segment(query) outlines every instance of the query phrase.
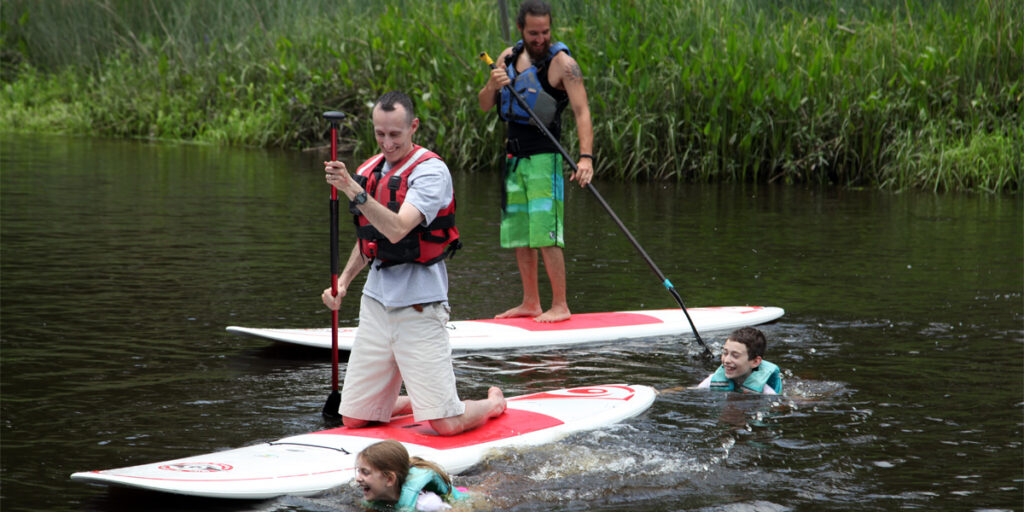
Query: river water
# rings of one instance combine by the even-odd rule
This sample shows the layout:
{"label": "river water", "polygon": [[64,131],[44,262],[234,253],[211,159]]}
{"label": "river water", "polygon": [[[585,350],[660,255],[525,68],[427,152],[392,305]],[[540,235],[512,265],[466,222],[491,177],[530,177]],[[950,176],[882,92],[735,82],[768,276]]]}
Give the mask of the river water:
{"label": "river water", "polygon": [[[1021,510],[1024,503],[1024,246],[1022,197],[741,185],[624,184],[599,180],[595,185],[691,306],[770,305],[786,309],[783,319],[762,327],[769,339],[768,359],[785,368],[787,394],[774,399],[670,388],[697,384],[711,370],[691,337],[645,339],[568,348],[455,354],[461,395],[478,398],[494,383],[511,395],[558,387],[623,381],[665,389],[648,412],[623,424],[577,435],[541,448],[497,453],[455,480],[476,491],[475,509],[529,511]],[[329,283],[328,190],[319,165],[325,154],[0,134],[0,293],[3,510],[160,510],[357,511],[356,491],[346,486],[312,497],[239,502],[185,498],[71,482],[69,473],[145,463],[232,448],[325,428],[319,413],[330,389],[330,353],[284,346],[225,333],[225,326],[327,327],[331,320],[318,295]],[[569,295],[574,312],[678,307],[588,191],[569,188],[566,233]],[[520,293],[513,255],[498,248],[495,173],[455,171],[460,228],[467,247],[450,264],[453,319],[486,318],[514,304]],[[350,305],[341,312],[342,325],[354,325],[357,309]],[[351,241],[347,223],[342,224],[343,255]],[[726,333],[703,333],[714,348]]]}

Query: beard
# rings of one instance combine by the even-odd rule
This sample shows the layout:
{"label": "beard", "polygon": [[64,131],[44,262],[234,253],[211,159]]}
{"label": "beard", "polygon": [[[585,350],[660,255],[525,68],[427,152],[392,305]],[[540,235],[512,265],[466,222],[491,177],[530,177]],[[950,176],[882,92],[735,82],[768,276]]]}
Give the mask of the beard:
{"label": "beard", "polygon": [[535,49],[535,47],[531,45],[525,45],[525,49],[532,61],[539,61],[543,60],[547,58],[547,54],[551,46],[550,39],[539,49]]}

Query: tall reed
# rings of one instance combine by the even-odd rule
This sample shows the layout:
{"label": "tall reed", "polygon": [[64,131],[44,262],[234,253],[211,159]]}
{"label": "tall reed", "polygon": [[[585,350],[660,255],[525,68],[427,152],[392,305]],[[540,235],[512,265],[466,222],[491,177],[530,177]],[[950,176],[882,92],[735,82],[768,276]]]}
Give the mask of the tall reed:
{"label": "tall reed", "polygon": [[[598,172],[619,179],[828,183],[850,186],[1020,191],[1024,139],[1019,107],[1024,97],[1024,35],[1021,30],[1024,6],[1012,0],[947,1],[797,0],[767,3],[754,0],[691,1],[625,0],[582,2],[555,0],[554,38],[566,41],[584,70],[595,129]],[[241,0],[220,3],[201,0],[6,0],[0,5],[2,81],[0,123],[11,129],[196,140],[221,144],[300,147],[322,144],[322,110],[341,109],[351,113],[346,142],[361,156],[374,150],[367,105],[385,90],[402,89],[414,96],[422,123],[418,140],[443,154],[454,168],[470,172],[498,167],[503,129],[493,113],[480,113],[475,95],[486,79],[486,68],[475,57],[481,50],[496,55],[503,47],[496,1],[432,2],[385,0],[370,6],[354,0]],[[574,126],[568,113],[564,144],[576,148]]]}

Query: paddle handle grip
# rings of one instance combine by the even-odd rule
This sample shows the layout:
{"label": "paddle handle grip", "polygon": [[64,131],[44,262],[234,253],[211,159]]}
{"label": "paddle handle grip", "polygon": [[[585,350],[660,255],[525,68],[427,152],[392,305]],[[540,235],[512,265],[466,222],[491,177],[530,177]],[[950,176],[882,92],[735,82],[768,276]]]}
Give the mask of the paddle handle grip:
{"label": "paddle handle grip", "polygon": [[492,69],[496,66],[493,60],[487,53],[488,52],[481,52],[479,56],[480,59],[484,62]]}
{"label": "paddle handle grip", "polygon": [[[330,124],[331,156],[332,161],[337,160],[338,144],[338,139],[339,123],[347,116],[343,112],[337,111],[329,111],[323,113],[323,117],[328,120]],[[337,189],[333,186],[331,186],[331,199],[333,200],[337,199]]]}

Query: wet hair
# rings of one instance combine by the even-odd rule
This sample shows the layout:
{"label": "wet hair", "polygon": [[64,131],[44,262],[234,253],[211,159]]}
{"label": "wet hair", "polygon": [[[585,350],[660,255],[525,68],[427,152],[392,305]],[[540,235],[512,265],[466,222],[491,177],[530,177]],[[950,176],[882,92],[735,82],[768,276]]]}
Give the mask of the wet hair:
{"label": "wet hair", "polygon": [[541,0],[524,0],[520,5],[516,20],[517,25],[521,30],[525,25],[526,15],[539,16],[549,16],[549,22],[554,20],[551,13],[551,8],[549,4]]}
{"label": "wet hair", "polygon": [[752,360],[756,357],[764,357],[767,343],[765,335],[758,329],[751,327],[744,327],[734,331],[728,336],[727,341],[734,341],[742,344],[746,346],[748,355],[748,360]]}
{"label": "wet hair", "polygon": [[406,111],[407,121],[410,125],[415,117],[413,102],[410,97],[404,93],[397,91],[391,91],[382,95],[375,104],[374,108],[379,108],[385,112],[391,112],[396,110],[396,105],[401,105]]}
{"label": "wet hair", "polygon": [[372,467],[384,473],[390,473],[396,476],[396,484],[400,489],[405,481],[411,467],[418,467],[432,470],[442,477],[446,484],[450,487],[452,486],[451,478],[441,467],[434,463],[418,457],[410,457],[405,446],[398,442],[390,439],[370,445],[360,452],[357,458],[361,458]]}

